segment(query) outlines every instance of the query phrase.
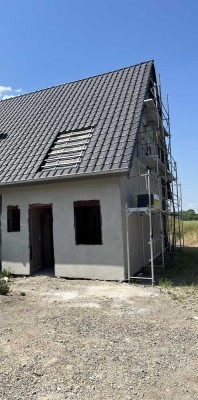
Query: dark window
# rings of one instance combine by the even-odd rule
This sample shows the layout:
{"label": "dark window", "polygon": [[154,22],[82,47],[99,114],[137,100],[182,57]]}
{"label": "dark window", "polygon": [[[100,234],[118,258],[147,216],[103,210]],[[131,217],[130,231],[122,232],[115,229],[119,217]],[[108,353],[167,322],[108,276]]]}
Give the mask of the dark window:
{"label": "dark window", "polygon": [[78,201],[74,202],[74,213],[75,227],[75,231],[76,245],[81,244],[98,245],[102,244],[101,220],[100,203],[98,200],[91,200],[89,201]]}
{"label": "dark window", "polygon": [[7,231],[10,232],[15,232],[20,231],[20,209],[17,207],[19,206],[8,206],[7,209]]}

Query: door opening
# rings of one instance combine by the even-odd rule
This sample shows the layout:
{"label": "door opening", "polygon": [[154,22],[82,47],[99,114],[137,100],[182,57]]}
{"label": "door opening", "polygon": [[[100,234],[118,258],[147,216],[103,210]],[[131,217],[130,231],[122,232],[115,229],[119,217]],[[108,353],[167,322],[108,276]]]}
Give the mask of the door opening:
{"label": "door opening", "polygon": [[45,272],[50,274],[54,272],[54,256],[53,233],[53,225],[52,204],[34,204],[29,206],[29,230],[30,252],[30,274],[42,269]]}

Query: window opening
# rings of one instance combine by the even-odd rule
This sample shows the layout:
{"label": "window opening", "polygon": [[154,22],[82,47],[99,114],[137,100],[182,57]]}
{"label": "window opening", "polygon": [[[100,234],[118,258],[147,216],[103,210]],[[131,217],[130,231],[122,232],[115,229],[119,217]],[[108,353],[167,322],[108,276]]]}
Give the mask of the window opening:
{"label": "window opening", "polygon": [[18,206],[8,206],[7,209],[7,231],[10,232],[16,232],[20,231],[20,210]]}
{"label": "window opening", "polygon": [[74,213],[75,229],[75,233],[76,245],[82,244],[95,245],[102,245],[102,231],[101,227],[102,223],[101,218],[100,202],[97,200],[91,200],[89,201],[74,201]]}

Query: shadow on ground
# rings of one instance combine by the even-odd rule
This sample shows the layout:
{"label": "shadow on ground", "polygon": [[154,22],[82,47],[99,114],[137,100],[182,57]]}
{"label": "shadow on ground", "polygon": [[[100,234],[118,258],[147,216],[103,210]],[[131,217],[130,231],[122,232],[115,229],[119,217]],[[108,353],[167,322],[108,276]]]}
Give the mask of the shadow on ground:
{"label": "shadow on ground", "polygon": [[165,270],[162,274],[157,277],[158,282],[170,282],[172,286],[197,286],[198,289],[198,247],[185,247],[182,249],[178,249],[173,259],[168,264]]}

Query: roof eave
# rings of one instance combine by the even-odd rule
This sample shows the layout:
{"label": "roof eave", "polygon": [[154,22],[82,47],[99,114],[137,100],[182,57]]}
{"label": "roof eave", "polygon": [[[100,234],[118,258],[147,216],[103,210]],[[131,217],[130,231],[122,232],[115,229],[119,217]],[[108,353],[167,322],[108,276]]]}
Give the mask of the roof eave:
{"label": "roof eave", "polygon": [[84,180],[97,178],[106,178],[110,177],[123,176],[128,174],[128,168],[122,168],[124,169],[110,170],[101,172],[96,172],[77,174],[69,175],[65,175],[49,177],[28,180],[22,180],[13,182],[0,182],[0,189],[13,187],[18,186],[16,187],[23,186],[30,186],[46,184],[57,183],[76,180]]}

